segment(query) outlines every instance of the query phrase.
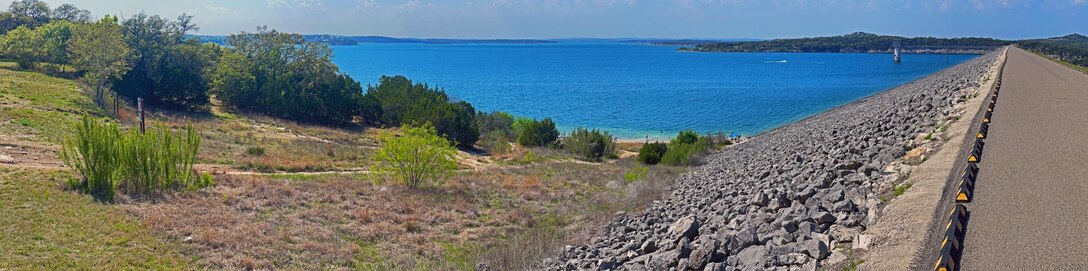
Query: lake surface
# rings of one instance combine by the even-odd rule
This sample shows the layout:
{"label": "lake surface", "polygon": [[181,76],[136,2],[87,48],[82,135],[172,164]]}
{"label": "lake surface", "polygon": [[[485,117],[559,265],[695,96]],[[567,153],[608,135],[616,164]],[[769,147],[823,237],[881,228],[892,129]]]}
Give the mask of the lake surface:
{"label": "lake surface", "polygon": [[413,80],[442,88],[453,98],[470,102],[479,111],[504,111],[517,115],[536,118],[552,117],[564,134],[576,127],[600,128],[625,139],[668,138],[680,130],[693,129],[701,133],[720,132],[753,135],[784,125],[925,76],[975,57],[971,55],[935,55],[913,54],[904,55],[902,63],[893,63],[891,54],[769,53],[700,53],[676,51],[677,47],[618,43],[557,43],[553,44],[366,44],[350,46],[333,46],[335,63],[346,73],[364,84],[376,84],[381,75],[404,75]]}

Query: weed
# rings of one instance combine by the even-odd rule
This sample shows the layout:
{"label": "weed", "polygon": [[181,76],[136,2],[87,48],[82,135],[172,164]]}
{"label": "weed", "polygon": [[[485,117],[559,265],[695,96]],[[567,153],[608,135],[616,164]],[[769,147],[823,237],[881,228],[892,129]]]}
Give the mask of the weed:
{"label": "weed", "polygon": [[33,121],[28,119],[21,118],[16,120],[15,119],[15,123],[25,127],[36,127],[38,126],[36,122]]}
{"label": "weed", "polygon": [[627,182],[631,182],[638,181],[644,179],[648,175],[649,171],[649,167],[645,165],[638,164],[624,174],[624,178]]}
{"label": "weed", "polygon": [[197,189],[211,185],[194,175],[192,170],[200,144],[200,138],[190,124],[182,131],[172,132],[163,126],[148,129],[146,133],[140,133],[134,129],[126,132],[121,132],[117,125],[107,122],[99,122],[86,114],[72,136],[65,141],[60,156],[66,165],[74,169],[84,180],[76,187],[105,200],[112,200],[117,189],[121,189],[127,193],[148,195],[157,194],[165,190]]}
{"label": "weed", "polygon": [[251,147],[247,147],[245,151],[247,155],[254,156],[262,156],[265,154],[265,150],[263,147],[255,146],[249,146]]}
{"label": "weed", "polygon": [[844,271],[854,271],[858,270],[858,267],[865,262],[863,259],[858,259],[852,261],[846,266],[841,270]]}
{"label": "weed", "polygon": [[912,186],[912,183],[907,182],[900,185],[896,187],[893,193],[893,197],[897,197],[903,194],[908,189]]}

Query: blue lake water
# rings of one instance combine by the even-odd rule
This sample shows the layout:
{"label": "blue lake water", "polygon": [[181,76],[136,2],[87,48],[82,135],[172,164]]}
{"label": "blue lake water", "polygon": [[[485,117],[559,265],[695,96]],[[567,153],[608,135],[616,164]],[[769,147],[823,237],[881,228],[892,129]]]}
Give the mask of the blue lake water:
{"label": "blue lake water", "polygon": [[804,118],[925,76],[975,57],[971,55],[936,55],[914,54],[904,55],[902,63],[893,63],[891,54],[765,53],[697,53],[676,51],[677,47],[618,43],[556,43],[552,44],[366,44],[351,46],[333,46],[335,63],[346,73],[364,84],[375,84],[381,75],[404,75],[415,81],[443,88],[453,98],[470,102],[479,111],[504,111],[517,115],[537,118],[552,117],[565,133],[576,127],[600,128],[625,139],[652,138],[669,138],[679,130],[693,129],[699,132],[721,132],[754,135]]}

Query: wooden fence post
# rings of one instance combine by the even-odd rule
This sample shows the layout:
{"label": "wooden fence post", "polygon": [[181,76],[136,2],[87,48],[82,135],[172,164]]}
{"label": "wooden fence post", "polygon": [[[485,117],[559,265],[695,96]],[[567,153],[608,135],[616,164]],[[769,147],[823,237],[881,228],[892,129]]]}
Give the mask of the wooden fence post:
{"label": "wooden fence post", "polygon": [[140,133],[143,134],[145,133],[144,116],[143,99],[141,98],[137,98],[138,110],[138,119],[139,123]]}

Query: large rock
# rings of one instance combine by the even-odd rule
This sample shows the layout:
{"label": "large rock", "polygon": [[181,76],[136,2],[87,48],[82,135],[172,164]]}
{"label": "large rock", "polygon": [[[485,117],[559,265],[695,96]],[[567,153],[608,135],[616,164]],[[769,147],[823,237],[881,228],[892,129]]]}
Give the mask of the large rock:
{"label": "large rock", "polygon": [[739,266],[746,268],[763,268],[768,261],[768,249],[764,246],[753,246],[746,248],[736,255]]}
{"label": "large rock", "polygon": [[679,219],[668,228],[668,237],[675,242],[683,238],[687,238],[692,239],[698,235],[700,225],[695,216],[688,215]]}

